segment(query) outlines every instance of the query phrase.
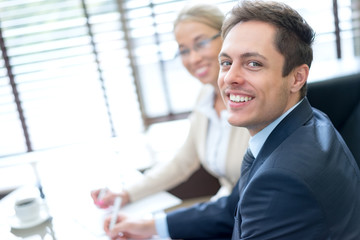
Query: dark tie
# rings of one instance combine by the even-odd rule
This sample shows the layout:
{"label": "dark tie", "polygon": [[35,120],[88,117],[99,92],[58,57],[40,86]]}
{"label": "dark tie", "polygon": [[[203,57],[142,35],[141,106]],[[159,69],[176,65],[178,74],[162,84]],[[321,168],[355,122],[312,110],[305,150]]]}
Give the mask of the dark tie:
{"label": "dark tie", "polygon": [[255,159],[252,153],[251,152],[250,148],[248,148],[246,154],[244,156],[241,169],[241,175],[242,175],[246,172],[247,172],[250,167],[251,167],[254,160]]}
{"label": "dark tie", "polygon": [[[251,152],[249,147],[246,153],[244,156],[241,168],[241,174],[239,182],[239,197],[241,198],[244,189],[247,184],[250,170],[252,166],[254,161],[254,157]],[[240,232],[242,221],[241,215],[239,209],[239,202],[238,205],[236,209],[235,224],[233,232],[232,239],[240,239],[241,232],[240,234]]]}
{"label": "dark tie", "polygon": [[240,192],[240,196],[242,192],[244,187],[248,180],[249,170],[250,170],[255,158],[251,152],[250,148],[248,148],[246,153],[244,156],[241,168],[240,184],[239,188]]}

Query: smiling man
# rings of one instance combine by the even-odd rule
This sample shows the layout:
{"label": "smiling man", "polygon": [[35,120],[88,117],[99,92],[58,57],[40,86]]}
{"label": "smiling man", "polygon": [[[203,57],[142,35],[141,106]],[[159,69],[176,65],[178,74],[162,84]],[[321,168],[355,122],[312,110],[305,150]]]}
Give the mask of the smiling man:
{"label": "smiling man", "polygon": [[119,223],[113,233],[115,237],[118,232],[140,236],[158,234],[177,239],[243,239],[262,240],[266,239],[287,240],[355,240],[360,239],[360,173],[354,158],[341,137],[325,114],[311,107],[306,97],[306,84],[312,59],[313,30],[297,12],[286,5],[277,2],[255,1],[242,1],[232,9],[222,27],[223,46],[219,56],[220,70],[218,84],[229,113],[229,121],[232,125],[247,128],[251,135],[248,152],[243,161],[240,179],[230,195],[219,199],[215,202],[209,202],[167,213],[165,219],[130,221],[119,217]]}
{"label": "smiling man", "polygon": [[360,174],[354,159],[341,137],[325,114],[311,107],[306,97],[306,84],[312,60],[312,44],[314,36],[313,30],[300,15],[289,7],[280,3],[268,2],[245,1],[239,7],[235,7],[223,25],[223,46],[219,55],[220,71],[218,83],[229,114],[229,121],[232,125],[246,127],[252,136],[248,146],[254,158],[244,159],[240,181],[239,200],[236,212],[233,239],[360,239],[360,231],[357,225],[360,221]]}
{"label": "smiling man", "polygon": [[308,65],[304,63],[296,67],[288,76],[282,76],[282,70],[285,60],[273,44],[276,28],[270,24],[258,21],[251,21],[238,23],[227,35],[227,40],[224,44],[220,56],[220,63],[221,69],[218,83],[223,90],[224,99],[227,104],[231,114],[228,120],[231,124],[237,126],[241,125],[246,126],[252,135],[256,134],[297,103],[300,99],[299,89],[305,84],[309,69]]}

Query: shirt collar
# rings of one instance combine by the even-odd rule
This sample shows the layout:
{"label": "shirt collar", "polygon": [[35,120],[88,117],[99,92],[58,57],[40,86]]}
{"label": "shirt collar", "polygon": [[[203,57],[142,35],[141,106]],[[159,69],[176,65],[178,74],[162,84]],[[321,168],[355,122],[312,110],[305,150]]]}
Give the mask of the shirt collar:
{"label": "shirt collar", "polygon": [[260,151],[263,145],[268,137],[278,124],[297,106],[303,101],[303,99],[300,101],[287,111],[274,121],[262,130],[255,135],[250,138],[249,143],[249,147],[254,157],[256,158]]}
{"label": "shirt collar", "polygon": [[209,84],[207,87],[208,87],[209,91],[207,91],[204,95],[199,101],[196,106],[196,109],[208,117],[210,116],[209,112],[212,112],[208,110],[212,110],[214,105],[215,91],[214,87]]}

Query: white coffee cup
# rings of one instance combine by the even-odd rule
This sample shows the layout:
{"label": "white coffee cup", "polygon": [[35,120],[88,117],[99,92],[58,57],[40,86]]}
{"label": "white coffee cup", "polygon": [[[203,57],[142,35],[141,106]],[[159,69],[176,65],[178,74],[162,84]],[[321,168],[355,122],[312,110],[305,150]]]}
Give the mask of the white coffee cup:
{"label": "white coffee cup", "polygon": [[40,213],[40,201],[38,198],[34,197],[29,197],[25,198],[17,199],[14,206],[15,211],[17,218],[21,221],[26,222],[34,220],[38,218]]}

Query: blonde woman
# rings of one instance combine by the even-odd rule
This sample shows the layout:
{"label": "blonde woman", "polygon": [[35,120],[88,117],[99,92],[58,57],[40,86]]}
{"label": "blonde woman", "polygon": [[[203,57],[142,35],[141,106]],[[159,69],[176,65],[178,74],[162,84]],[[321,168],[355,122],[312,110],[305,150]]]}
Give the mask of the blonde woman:
{"label": "blonde woman", "polygon": [[179,47],[179,53],[182,63],[189,73],[200,81],[204,86],[200,93],[195,107],[190,117],[191,124],[187,139],[174,158],[164,163],[157,165],[145,172],[143,180],[128,187],[119,193],[108,191],[100,201],[97,200],[101,189],[94,190],[91,194],[94,201],[99,207],[105,208],[112,205],[116,196],[122,196],[122,205],[132,202],[159,191],[168,190],[187,180],[202,165],[210,174],[219,179],[221,188],[213,199],[229,194],[239,178],[242,159],[248,146],[249,134],[245,128],[233,127],[227,122],[227,112],[219,91],[217,84],[219,70],[218,55],[222,46],[222,41],[220,33],[224,15],[215,5],[198,4],[185,7],[179,14],[174,23],[174,34]]}

